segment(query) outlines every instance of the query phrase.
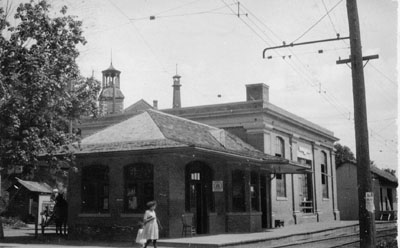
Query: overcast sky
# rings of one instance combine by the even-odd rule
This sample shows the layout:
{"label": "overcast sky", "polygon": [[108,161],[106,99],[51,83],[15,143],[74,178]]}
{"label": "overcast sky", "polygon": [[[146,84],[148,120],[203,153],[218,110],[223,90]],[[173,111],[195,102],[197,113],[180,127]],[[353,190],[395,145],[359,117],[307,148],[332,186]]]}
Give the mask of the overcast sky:
{"label": "overcast sky", "polygon": [[[270,86],[270,102],[295,114],[333,131],[341,144],[349,146],[355,154],[355,142],[351,70],[346,64],[336,65],[338,58],[348,58],[350,52],[348,40],[271,50],[267,54],[272,59],[262,59],[263,48],[281,45],[283,41],[293,43],[334,38],[338,32],[342,38],[349,35],[345,0],[240,0],[239,17],[237,0],[52,0],[53,6],[58,8],[62,5],[67,5],[70,13],[82,20],[88,43],[83,47],[78,61],[83,75],[90,76],[93,72],[96,79],[101,80],[101,71],[108,68],[112,57],[114,67],[121,71],[121,88],[125,96],[125,108],[142,98],[150,104],[157,99],[161,108],[172,108],[172,77],[176,72],[176,64],[181,80],[181,90],[182,106],[194,106],[245,100],[245,84],[264,83]],[[398,77],[397,72],[398,2],[390,0],[359,0],[358,5],[364,56],[379,54],[379,59],[371,60],[364,68],[367,99],[370,157],[379,167],[397,169],[398,161],[397,155]],[[150,16],[156,17],[150,21]]]}

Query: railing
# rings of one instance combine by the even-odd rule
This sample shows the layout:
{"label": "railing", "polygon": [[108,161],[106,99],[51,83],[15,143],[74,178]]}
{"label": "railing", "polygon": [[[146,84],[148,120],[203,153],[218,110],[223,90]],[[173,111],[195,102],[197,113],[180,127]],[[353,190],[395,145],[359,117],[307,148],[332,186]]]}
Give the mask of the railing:
{"label": "railing", "polygon": [[304,213],[313,213],[313,201],[309,201],[305,200],[307,201],[301,201],[300,204],[300,211]]}

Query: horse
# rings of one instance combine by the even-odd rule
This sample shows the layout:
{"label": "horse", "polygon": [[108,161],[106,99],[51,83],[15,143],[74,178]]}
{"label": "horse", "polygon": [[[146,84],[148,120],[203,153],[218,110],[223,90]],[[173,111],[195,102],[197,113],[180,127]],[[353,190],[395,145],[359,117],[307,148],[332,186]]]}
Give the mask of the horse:
{"label": "horse", "polygon": [[[63,194],[59,194],[55,199],[56,204],[55,202],[54,208],[53,217],[56,227],[56,234],[65,235],[67,234],[67,229],[68,209],[68,204],[66,200],[64,199]],[[64,226],[64,231],[63,229]]]}

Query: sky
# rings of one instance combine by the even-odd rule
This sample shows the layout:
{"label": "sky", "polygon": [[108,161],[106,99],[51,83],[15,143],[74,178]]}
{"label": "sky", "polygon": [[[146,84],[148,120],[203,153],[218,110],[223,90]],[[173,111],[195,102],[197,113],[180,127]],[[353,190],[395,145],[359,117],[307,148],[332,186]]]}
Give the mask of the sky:
{"label": "sky", "polygon": [[[265,48],[286,44],[335,38],[339,32],[340,37],[349,37],[346,4],[346,0],[241,0],[239,6],[236,0],[51,0],[53,7],[58,10],[64,5],[68,6],[70,14],[82,21],[87,44],[79,47],[81,54],[77,61],[83,75],[101,79],[101,71],[108,68],[112,59],[113,66],[121,72],[121,89],[125,96],[125,108],[141,99],[151,104],[156,99],[160,109],[172,107],[172,78],[177,72],[181,77],[181,98],[183,107],[221,103],[245,101],[245,85],[256,83],[268,84],[271,103],[332,131],[342,145],[346,145],[355,153],[355,142],[351,68],[345,64],[336,65],[336,60],[349,58],[350,50],[349,40],[344,40],[269,50],[266,54],[272,59],[263,59],[262,53]],[[398,165],[398,98],[398,22],[398,2],[393,0],[358,0],[358,5],[363,55],[379,55],[379,59],[370,60],[364,67],[369,135],[370,158],[380,168],[397,169]]]}

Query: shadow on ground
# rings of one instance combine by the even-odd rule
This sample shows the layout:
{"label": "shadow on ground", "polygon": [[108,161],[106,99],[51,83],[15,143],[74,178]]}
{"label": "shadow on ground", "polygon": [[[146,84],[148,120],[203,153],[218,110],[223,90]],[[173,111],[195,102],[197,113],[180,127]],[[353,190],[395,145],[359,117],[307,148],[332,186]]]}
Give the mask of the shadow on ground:
{"label": "shadow on ground", "polygon": [[140,246],[131,242],[103,241],[89,240],[85,241],[77,240],[69,240],[67,236],[62,236],[50,233],[45,235],[39,234],[36,239],[34,233],[31,234],[26,234],[19,236],[13,236],[5,237],[4,239],[0,239],[0,248],[11,248],[16,246],[8,246],[5,244],[15,244],[30,245],[28,244],[36,245],[40,245],[42,244],[48,246],[54,245],[54,246],[58,245],[63,246],[87,246],[110,247],[140,247]]}

